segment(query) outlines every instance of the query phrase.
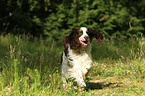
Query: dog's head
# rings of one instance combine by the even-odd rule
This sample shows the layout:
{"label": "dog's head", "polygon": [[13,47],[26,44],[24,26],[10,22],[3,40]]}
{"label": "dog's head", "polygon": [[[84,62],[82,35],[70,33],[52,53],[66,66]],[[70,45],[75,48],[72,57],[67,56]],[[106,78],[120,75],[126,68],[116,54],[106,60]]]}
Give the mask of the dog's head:
{"label": "dog's head", "polygon": [[77,50],[75,49],[80,49],[82,47],[86,47],[90,41],[93,41],[91,40],[95,37],[100,43],[101,41],[101,40],[103,37],[102,33],[101,33],[96,30],[91,29],[91,28],[82,27],[80,28],[73,28],[71,33],[68,35],[64,37],[63,42],[66,49],[67,45],[65,44],[69,43],[71,48],[72,49]]}

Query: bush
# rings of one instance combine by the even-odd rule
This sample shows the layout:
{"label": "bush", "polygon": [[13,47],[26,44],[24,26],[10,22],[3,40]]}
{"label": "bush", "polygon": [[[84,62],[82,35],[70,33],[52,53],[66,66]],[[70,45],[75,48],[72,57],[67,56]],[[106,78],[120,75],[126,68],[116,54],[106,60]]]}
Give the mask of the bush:
{"label": "bush", "polygon": [[103,0],[85,0],[87,1],[79,0],[57,0],[57,3],[52,0],[47,1],[47,0],[34,1],[32,0],[24,0],[21,2],[18,0],[10,0],[4,1],[6,0],[1,0],[0,3],[1,4],[0,9],[0,25],[0,29],[2,34],[11,32],[14,34],[22,34],[26,33],[27,34],[29,33],[35,36],[45,35],[50,41],[52,40],[59,41],[65,35],[69,33],[73,27],[78,27],[82,26],[91,27],[95,29],[97,29],[101,32],[104,33],[107,38],[121,38],[123,39],[135,36],[137,34],[139,34],[144,33],[145,29],[145,24],[144,19],[145,15],[144,10],[145,1],[143,0],[135,1],[131,0],[131,1],[127,0],[124,2],[125,1]]}

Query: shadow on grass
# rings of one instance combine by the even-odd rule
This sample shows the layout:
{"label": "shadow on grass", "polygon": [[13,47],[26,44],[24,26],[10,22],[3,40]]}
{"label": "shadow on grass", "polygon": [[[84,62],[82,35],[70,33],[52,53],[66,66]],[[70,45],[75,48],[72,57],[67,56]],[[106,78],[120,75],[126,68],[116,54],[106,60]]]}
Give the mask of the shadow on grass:
{"label": "shadow on grass", "polygon": [[87,90],[90,90],[88,89],[93,90],[98,89],[102,89],[106,87],[112,87],[110,88],[121,87],[117,84],[119,83],[111,83],[105,84],[102,82],[88,82],[86,83],[87,85]]}

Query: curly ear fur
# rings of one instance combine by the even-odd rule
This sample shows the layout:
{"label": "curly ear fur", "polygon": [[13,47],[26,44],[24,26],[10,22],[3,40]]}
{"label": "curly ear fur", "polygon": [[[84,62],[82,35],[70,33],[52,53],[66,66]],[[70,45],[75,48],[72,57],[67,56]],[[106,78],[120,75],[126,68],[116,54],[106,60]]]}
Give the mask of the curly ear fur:
{"label": "curly ear fur", "polygon": [[92,41],[93,38],[96,38],[97,40],[98,45],[100,42],[101,44],[101,42],[103,38],[103,34],[100,32],[97,31],[99,30],[93,30],[92,28],[88,28],[88,34]]}
{"label": "curly ear fur", "polygon": [[72,31],[69,36],[70,40],[69,39],[70,47],[70,48],[76,50],[76,49],[80,49],[81,47],[81,43],[80,45],[79,40],[78,36],[79,38],[78,32],[79,34],[79,28],[75,28],[75,26],[72,30]]}
{"label": "curly ear fur", "polygon": [[75,50],[81,48],[81,43],[80,45],[78,37],[79,35],[78,34],[79,28],[73,28],[71,33],[70,34],[65,36],[63,40],[63,43],[66,50],[67,48],[67,43],[71,44],[70,45],[70,48]]}

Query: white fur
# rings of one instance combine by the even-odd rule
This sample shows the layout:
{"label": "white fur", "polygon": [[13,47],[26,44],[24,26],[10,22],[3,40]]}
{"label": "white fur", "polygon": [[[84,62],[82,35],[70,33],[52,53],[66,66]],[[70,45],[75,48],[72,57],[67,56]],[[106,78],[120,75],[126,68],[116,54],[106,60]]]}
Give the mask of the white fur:
{"label": "white fur", "polygon": [[[85,80],[85,76],[90,68],[91,68],[92,64],[91,51],[91,45],[89,41],[88,40],[87,46],[83,47],[83,45],[81,49],[75,50],[71,49],[69,44],[67,44],[68,46],[68,52],[67,57],[64,51],[63,53],[62,60],[63,58],[62,67],[62,80],[64,83],[68,83],[66,82],[68,79],[75,80],[77,82],[78,86],[82,87],[86,87]],[[81,30],[83,31],[83,35],[78,39],[86,41],[84,40],[85,38],[83,37],[88,36],[86,32],[88,30],[84,27],[81,27],[80,31]]]}
{"label": "white fur", "polygon": [[87,28],[86,27],[82,27],[81,26],[80,31],[83,31],[83,35],[78,38],[80,39],[78,40],[85,41],[85,38],[83,37],[88,36],[87,32]]}
{"label": "white fur", "polygon": [[78,50],[73,50],[69,48],[71,47],[68,47],[69,52],[68,56],[65,56],[65,54],[63,51],[63,57],[62,72],[62,79],[65,84],[66,82],[66,80],[70,78],[75,79],[75,80],[80,87],[86,87],[85,80],[85,76],[89,69],[91,68],[92,64],[92,60],[90,52],[92,50],[88,50],[92,48],[90,48],[89,47],[87,51],[83,50],[80,51],[82,51],[79,55],[76,51]]}

